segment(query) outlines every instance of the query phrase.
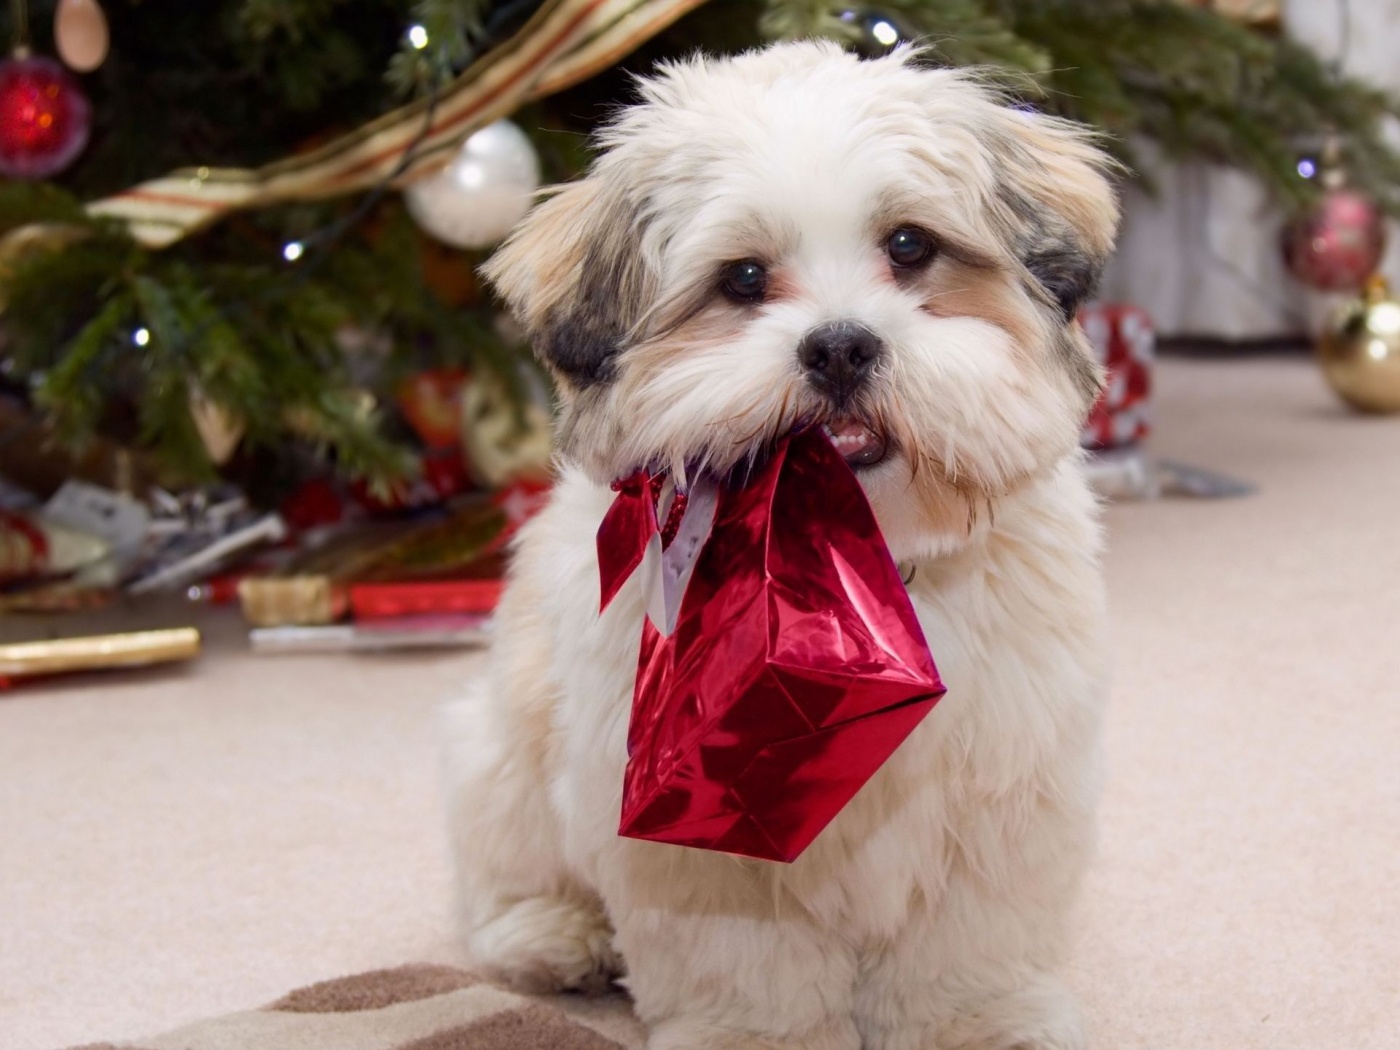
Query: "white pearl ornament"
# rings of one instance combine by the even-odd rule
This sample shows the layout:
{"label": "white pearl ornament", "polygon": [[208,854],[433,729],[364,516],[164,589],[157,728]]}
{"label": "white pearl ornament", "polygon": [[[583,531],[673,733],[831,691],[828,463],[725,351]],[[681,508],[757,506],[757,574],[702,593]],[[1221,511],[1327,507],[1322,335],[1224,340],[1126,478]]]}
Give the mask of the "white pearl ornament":
{"label": "white pearl ornament", "polygon": [[517,125],[502,119],[471,134],[451,161],[439,171],[410,185],[405,191],[405,202],[410,213],[421,228],[437,239],[459,248],[482,249],[500,242],[529,209],[540,182],[539,160],[531,140]]}

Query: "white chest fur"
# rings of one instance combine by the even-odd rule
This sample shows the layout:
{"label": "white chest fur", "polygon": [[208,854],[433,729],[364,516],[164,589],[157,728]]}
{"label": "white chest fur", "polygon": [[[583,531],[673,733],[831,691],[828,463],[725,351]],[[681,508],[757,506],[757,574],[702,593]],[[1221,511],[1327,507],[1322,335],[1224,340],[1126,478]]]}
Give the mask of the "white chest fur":
{"label": "white chest fur", "polygon": [[[726,859],[718,868],[726,882],[751,882],[768,895],[776,884],[797,903],[860,940],[878,940],[897,932],[911,908],[929,907],[943,897],[950,870],[959,865],[1005,890],[1044,861],[1025,832],[1041,808],[1066,805],[1088,812],[1094,794],[1096,734],[1101,674],[1101,597],[1093,554],[1097,545],[1092,502],[1071,466],[997,513],[997,522],[955,553],[918,567],[909,591],[950,694],[799,861],[791,867]],[[531,526],[520,551],[522,581],[538,600],[539,625],[547,631],[553,740],[548,778],[569,864],[590,884],[608,882],[607,868],[627,853],[661,855],[653,862],[672,874],[692,863],[714,878],[712,858],[674,847],[630,843],[617,837],[628,720],[643,612],[634,581],[600,619],[593,536],[612,495],[576,475],[566,475],[549,510]]]}

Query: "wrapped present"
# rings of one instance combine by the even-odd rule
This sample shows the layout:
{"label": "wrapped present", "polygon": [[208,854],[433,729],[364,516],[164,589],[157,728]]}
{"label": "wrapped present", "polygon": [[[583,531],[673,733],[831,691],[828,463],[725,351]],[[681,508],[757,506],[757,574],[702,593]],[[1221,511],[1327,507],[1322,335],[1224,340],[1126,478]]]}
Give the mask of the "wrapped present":
{"label": "wrapped present", "polygon": [[[714,499],[673,500],[662,525],[656,507],[662,488],[644,474],[624,484],[598,535],[605,597],[641,565],[644,584],[661,588],[678,580],[684,585],[672,622],[652,622],[671,599],[649,595],[630,726],[620,830],[621,835],[780,861],[794,861],[900,745],[945,692],[898,571],[856,477],[822,432],[806,431],[782,442],[768,462],[743,483],[715,486]],[[658,550],[686,546],[678,562],[648,576],[643,564]],[[687,527],[700,514],[702,528]]]}
{"label": "wrapped present", "polygon": [[450,448],[427,448],[418,455],[418,471],[409,479],[392,482],[386,492],[379,492],[364,479],[353,482],[350,487],[351,495],[360,506],[374,514],[397,514],[442,506],[472,487],[461,449]]}
{"label": "wrapped present", "polygon": [[489,614],[496,608],[504,588],[503,559],[496,558],[483,561],[481,568],[486,569],[489,563],[492,575],[475,578],[417,582],[352,584],[347,590],[352,617],[358,621],[374,621],[405,617],[453,614]]}
{"label": "wrapped present", "polygon": [[87,671],[141,667],[193,659],[199,654],[201,642],[200,633],[193,627],[96,636],[54,639],[0,646],[0,689],[16,681],[41,676]]}
{"label": "wrapped present", "polygon": [[1139,442],[1148,435],[1152,368],[1155,351],[1155,332],[1149,316],[1139,307],[1123,304],[1093,304],[1080,310],[1079,321],[1107,374],[1105,389],[1091,411],[1082,433],[1082,445],[1094,449],[1120,448]]}
{"label": "wrapped present", "polygon": [[105,560],[111,553],[110,545],[99,537],[32,513],[15,513],[0,511],[0,587],[26,582],[68,577]]}
{"label": "wrapped present", "polygon": [[412,427],[428,448],[455,448],[458,444],[461,425],[461,399],[466,380],[466,373],[460,368],[442,368],[417,373],[404,379],[396,394],[396,401]]}
{"label": "wrapped present", "polygon": [[137,595],[162,591],[184,590],[244,562],[256,552],[284,541],[289,535],[287,524],[278,514],[264,514],[253,507],[239,489],[222,485],[174,493],[155,487],[148,494],[152,515],[147,529],[145,557],[134,575],[125,584],[126,593]]}
{"label": "wrapped present", "polygon": [[515,529],[542,502],[533,491],[511,505],[510,494],[500,493],[488,501],[479,499],[438,520],[423,522],[374,522],[348,527],[301,550],[270,575],[252,575],[239,582],[237,590],[246,618],[256,627],[328,625],[352,614],[357,619],[385,619],[407,616],[487,613],[494,609],[503,586],[506,546]]}

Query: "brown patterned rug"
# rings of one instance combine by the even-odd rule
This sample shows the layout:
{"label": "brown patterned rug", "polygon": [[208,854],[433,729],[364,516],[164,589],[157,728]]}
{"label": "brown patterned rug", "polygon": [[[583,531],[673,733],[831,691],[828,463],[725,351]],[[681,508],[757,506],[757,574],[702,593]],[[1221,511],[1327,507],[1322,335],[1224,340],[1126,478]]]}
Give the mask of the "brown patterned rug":
{"label": "brown patterned rug", "polygon": [[137,1042],[91,1044],[73,1050],[639,1050],[645,1037],[622,995],[592,999],[578,997],[530,998],[487,983],[469,972],[445,966],[419,964],[355,975],[303,987],[260,1009],[213,1018]]}

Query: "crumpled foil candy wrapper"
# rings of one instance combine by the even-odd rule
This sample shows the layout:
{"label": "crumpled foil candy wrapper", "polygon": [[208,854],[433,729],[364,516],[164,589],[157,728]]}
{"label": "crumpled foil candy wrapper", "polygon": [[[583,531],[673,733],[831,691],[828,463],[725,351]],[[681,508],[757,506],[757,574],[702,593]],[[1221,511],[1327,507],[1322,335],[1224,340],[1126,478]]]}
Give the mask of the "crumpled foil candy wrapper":
{"label": "crumpled foil candy wrapper", "polygon": [[634,572],[645,590],[647,607],[631,716],[620,835],[789,863],[797,858],[902,743],[945,692],[902,580],[856,477],[820,430],[808,430],[784,439],[767,461],[741,484],[696,483],[688,492],[672,494],[670,479],[641,473],[616,485],[619,494],[598,532],[598,545],[604,609]]}

